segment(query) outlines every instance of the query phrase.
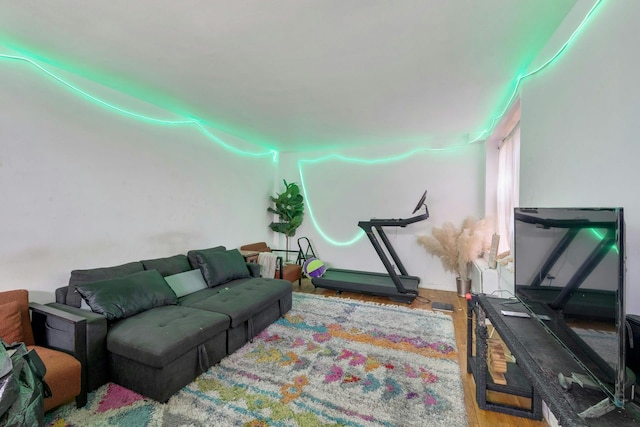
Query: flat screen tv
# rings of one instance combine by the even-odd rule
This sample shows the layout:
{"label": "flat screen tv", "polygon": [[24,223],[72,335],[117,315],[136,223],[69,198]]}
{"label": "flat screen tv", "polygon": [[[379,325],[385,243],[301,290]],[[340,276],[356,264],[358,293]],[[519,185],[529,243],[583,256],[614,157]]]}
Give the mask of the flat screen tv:
{"label": "flat screen tv", "polygon": [[615,406],[623,407],[625,399],[625,313],[624,306],[625,286],[624,221],[622,208],[515,208],[514,239],[515,285],[516,296],[526,304],[541,303],[550,308],[559,322],[541,322],[584,369],[597,388],[601,389]]}

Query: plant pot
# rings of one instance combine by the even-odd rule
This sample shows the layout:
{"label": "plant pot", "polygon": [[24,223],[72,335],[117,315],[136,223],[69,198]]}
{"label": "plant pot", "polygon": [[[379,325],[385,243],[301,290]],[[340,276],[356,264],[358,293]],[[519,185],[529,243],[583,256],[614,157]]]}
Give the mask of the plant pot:
{"label": "plant pot", "polygon": [[457,294],[461,297],[465,297],[468,292],[470,292],[471,286],[471,278],[463,279],[460,277],[456,277]]}

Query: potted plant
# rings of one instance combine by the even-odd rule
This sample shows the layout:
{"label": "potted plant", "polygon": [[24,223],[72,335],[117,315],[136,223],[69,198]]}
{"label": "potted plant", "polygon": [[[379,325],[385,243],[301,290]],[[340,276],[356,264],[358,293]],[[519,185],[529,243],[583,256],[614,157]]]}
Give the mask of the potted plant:
{"label": "potted plant", "polygon": [[270,198],[274,205],[273,207],[268,207],[268,212],[278,215],[279,222],[273,222],[268,226],[275,232],[286,235],[287,262],[288,260],[289,242],[289,238],[294,236],[297,229],[301,224],[303,220],[304,210],[304,200],[297,183],[288,183],[284,179],[285,191],[276,195],[276,197],[271,196]]}
{"label": "potted plant", "polygon": [[463,221],[462,226],[458,228],[450,221],[445,222],[441,228],[433,227],[432,236],[422,235],[418,236],[417,240],[420,245],[424,247],[429,254],[439,257],[445,270],[456,273],[456,279],[458,295],[463,297],[470,290],[471,282],[469,278],[469,263],[480,256],[486,251],[490,249],[491,243],[491,232],[489,223],[486,219],[478,220],[470,216]]}

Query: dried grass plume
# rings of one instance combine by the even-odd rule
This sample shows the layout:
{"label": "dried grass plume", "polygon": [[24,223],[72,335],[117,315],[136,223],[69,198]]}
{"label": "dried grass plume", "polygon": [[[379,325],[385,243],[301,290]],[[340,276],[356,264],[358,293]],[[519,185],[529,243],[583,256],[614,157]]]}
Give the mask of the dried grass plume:
{"label": "dried grass plume", "polygon": [[468,279],[468,264],[490,249],[493,230],[491,222],[486,219],[477,220],[470,215],[463,222],[459,229],[450,221],[445,222],[441,228],[433,227],[431,236],[423,235],[417,236],[417,242],[426,249],[429,254],[440,258],[445,271],[453,272],[463,279]]}

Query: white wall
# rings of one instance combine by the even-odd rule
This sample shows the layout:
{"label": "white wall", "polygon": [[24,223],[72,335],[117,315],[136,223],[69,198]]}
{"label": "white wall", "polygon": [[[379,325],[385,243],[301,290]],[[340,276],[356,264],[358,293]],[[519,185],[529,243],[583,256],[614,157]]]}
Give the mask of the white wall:
{"label": "white wall", "polygon": [[[640,179],[640,144],[637,140],[640,133],[640,86],[637,82],[637,71],[640,66],[640,52],[635,41],[640,10],[640,1],[605,1],[568,50],[551,66],[525,81],[522,89],[520,206],[551,206],[570,207],[595,206],[624,207],[626,220],[627,290],[627,312],[640,313],[640,270],[637,259],[640,249],[640,200],[636,194],[636,187]],[[553,40],[547,48],[545,54],[558,49],[558,40],[566,39],[567,28],[560,28],[558,33],[565,33]],[[583,13],[594,1],[581,1],[574,10]]]}
{"label": "white wall", "polygon": [[[32,299],[44,302],[53,301],[54,288],[67,284],[71,269],[108,266],[141,259],[168,256],[194,249],[222,244],[228,247],[272,238],[267,225],[270,218],[266,211],[273,188],[274,164],[271,157],[244,157],[233,154],[210,141],[195,127],[155,125],[125,117],[78,97],[24,63],[4,61],[0,67],[0,171],[0,289],[26,288],[30,290]],[[171,114],[75,77],[74,82],[125,107],[172,120]],[[233,145],[255,151],[265,151],[242,141],[224,138]]]}
{"label": "white wall", "polygon": [[[336,240],[347,240],[358,233],[357,221],[378,217],[409,217],[420,195],[427,188],[431,219],[406,228],[388,229],[388,234],[409,273],[422,277],[422,286],[455,290],[453,274],[444,272],[439,260],[428,255],[416,242],[416,236],[449,219],[459,224],[466,215],[483,216],[484,152],[481,143],[443,151],[420,151],[404,160],[372,165],[362,165],[333,161],[305,166],[301,178],[296,160],[317,158],[330,153],[281,154],[280,166],[269,157],[246,157],[233,154],[209,140],[195,127],[157,125],[123,116],[76,95],[23,62],[2,62],[0,78],[5,83],[0,88],[0,195],[4,205],[0,213],[0,289],[27,288],[35,301],[52,302],[54,289],[67,283],[71,269],[108,266],[146,258],[166,256],[220,244],[233,247],[256,240],[275,241],[267,225],[273,219],[266,211],[270,195],[281,190],[281,178],[308,184],[307,217],[297,236],[309,236],[321,258],[334,267],[385,271],[366,237],[347,247],[331,245],[320,236],[311,219],[311,208],[322,231]],[[165,119],[176,119],[170,113],[95,84],[54,70],[89,92],[129,109]],[[371,160],[423,147],[358,148],[344,154]],[[252,151],[263,150],[224,135],[225,142]]]}
{"label": "white wall", "polygon": [[[266,226],[271,219],[266,212],[269,196],[280,189],[280,178],[307,184],[307,217],[296,235],[310,237],[320,258],[335,267],[383,271],[383,267],[366,237],[349,246],[334,245],[325,239],[310,219],[313,211],[319,229],[334,240],[347,241],[358,233],[357,222],[374,217],[408,217],[423,189],[428,189],[429,220],[387,232],[410,274],[421,276],[424,287],[454,290],[453,274],[444,272],[439,260],[428,255],[414,238],[449,219],[458,223],[467,215],[483,216],[485,209],[485,150],[481,143],[446,151],[420,151],[402,160],[372,165],[329,161],[305,165],[300,177],[297,161],[336,154],[335,150],[281,155],[280,165],[274,165],[270,158],[241,157],[219,148],[194,128],[158,126],[132,120],[89,103],[23,65],[3,65],[0,69],[0,91],[0,195],[4,205],[0,212],[0,289],[27,288],[50,300],[54,288],[67,282],[70,269],[110,265],[142,258],[171,255],[193,248],[222,244],[232,247],[251,241],[274,239]],[[633,196],[632,186],[637,180],[636,162],[640,148],[636,143],[639,89],[633,82],[639,60],[634,41],[633,21],[639,16],[639,2],[604,2],[596,16],[558,62],[522,83],[522,118],[521,205],[618,205],[626,208],[628,255],[631,259],[640,244],[638,233],[638,203]],[[171,114],[82,81],[83,84],[127,106],[171,119]],[[423,146],[354,149],[340,154],[373,160]],[[546,50],[553,51],[574,27],[581,7],[586,9],[593,1],[583,0]],[[640,300],[634,285],[640,274],[629,261],[629,299]],[[250,149],[249,144],[226,137],[230,143]]]}
{"label": "white wall", "polygon": [[418,151],[402,160],[369,164],[344,161],[335,158],[315,163],[303,163],[301,176],[298,166],[298,160],[313,160],[336,154],[366,160],[378,159],[427,147],[384,147],[353,149],[347,152],[327,151],[281,155],[281,169],[284,179],[305,184],[307,192],[307,208],[305,220],[295,237],[305,236],[310,239],[318,257],[331,267],[384,272],[385,268],[365,235],[354,244],[344,246],[332,243],[329,239],[342,243],[353,239],[361,230],[357,225],[359,221],[375,218],[409,218],[423,190],[428,189],[427,203],[431,218],[402,228],[387,228],[385,231],[408,272],[421,278],[421,287],[448,290],[455,290],[454,274],[445,272],[439,259],[431,256],[415,242],[418,234],[430,234],[433,226],[441,226],[444,221],[452,221],[459,226],[467,215],[482,217],[484,210],[484,144],[468,144],[442,151]]}

